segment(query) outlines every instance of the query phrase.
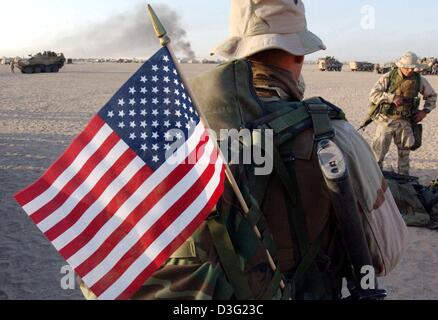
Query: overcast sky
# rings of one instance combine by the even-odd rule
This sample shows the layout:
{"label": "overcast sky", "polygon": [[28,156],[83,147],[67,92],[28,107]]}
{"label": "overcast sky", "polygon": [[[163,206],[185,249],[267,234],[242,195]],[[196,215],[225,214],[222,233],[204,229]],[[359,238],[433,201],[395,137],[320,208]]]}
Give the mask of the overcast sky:
{"label": "overcast sky", "polygon": [[[138,27],[126,27],[136,19],[141,18],[142,10],[148,1],[133,0],[0,0],[0,56],[26,55],[37,51],[52,50],[63,51],[68,56],[88,56],[98,54],[103,57],[117,55],[126,57],[139,56],[148,57],[158,46],[153,39],[144,40],[145,47],[136,44],[142,43],[142,38],[150,37],[151,33]],[[367,0],[306,0],[306,4],[309,29],[321,37],[328,47],[326,52],[310,56],[310,59],[323,55],[334,55],[343,60],[361,59],[376,62],[394,59],[407,50],[415,51],[421,56],[438,56],[438,25],[437,20],[438,2],[430,0]],[[169,17],[179,16],[178,26],[186,31],[185,39],[189,41],[197,56],[201,58],[207,57],[210,49],[224,40],[228,34],[229,0],[157,0],[148,2],[154,5],[164,4],[174,11]],[[123,39],[113,35],[122,29]],[[125,43],[131,41],[133,45],[123,46],[118,41]],[[148,18],[144,10],[145,28]],[[99,51],[99,44],[103,49]]]}

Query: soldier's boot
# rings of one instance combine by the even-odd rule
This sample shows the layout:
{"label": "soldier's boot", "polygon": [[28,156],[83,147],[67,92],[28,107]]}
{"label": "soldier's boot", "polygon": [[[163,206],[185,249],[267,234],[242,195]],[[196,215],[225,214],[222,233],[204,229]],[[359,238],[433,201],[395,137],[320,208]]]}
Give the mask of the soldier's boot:
{"label": "soldier's boot", "polygon": [[406,150],[400,149],[398,151],[398,173],[402,175],[410,175],[410,150]]}

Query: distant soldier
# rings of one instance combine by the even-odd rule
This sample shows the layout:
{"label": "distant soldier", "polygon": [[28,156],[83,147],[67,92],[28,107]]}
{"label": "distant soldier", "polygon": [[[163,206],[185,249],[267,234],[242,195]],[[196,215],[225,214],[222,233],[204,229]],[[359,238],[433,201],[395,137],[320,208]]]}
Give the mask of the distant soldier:
{"label": "distant soldier", "polygon": [[10,63],[10,68],[12,73],[15,73],[15,59],[12,59]]}
{"label": "distant soldier", "polygon": [[[424,120],[431,111],[436,108],[437,95],[428,81],[418,73],[414,71],[419,65],[417,55],[411,52],[407,52],[396,65],[397,67],[392,71],[384,75],[375,85],[370,94],[370,100],[376,107],[377,112],[374,118],[377,123],[377,128],[373,144],[373,148],[380,167],[383,168],[384,159],[389,150],[393,138],[398,150],[398,173],[405,175],[409,175],[410,167],[410,152],[416,141],[413,130],[413,125],[417,124]],[[419,111],[420,99],[419,94],[423,95],[425,102],[423,109]]]}

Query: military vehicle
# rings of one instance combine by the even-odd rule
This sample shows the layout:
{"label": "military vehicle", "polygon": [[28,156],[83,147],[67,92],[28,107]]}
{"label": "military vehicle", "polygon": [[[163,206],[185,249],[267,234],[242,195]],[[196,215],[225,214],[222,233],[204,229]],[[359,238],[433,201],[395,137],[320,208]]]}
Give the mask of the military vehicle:
{"label": "military vehicle", "polygon": [[429,57],[431,58],[423,58],[420,62],[422,66],[421,67],[417,69],[417,71],[424,75],[438,75],[438,59],[433,57]]}
{"label": "military vehicle", "polygon": [[375,71],[379,74],[385,74],[391,71],[395,68],[396,68],[396,64],[394,63],[386,63],[384,64],[376,64],[375,67]]}
{"label": "military vehicle", "polygon": [[49,51],[37,54],[25,59],[18,59],[14,61],[15,67],[21,70],[21,72],[25,74],[40,73],[55,73],[59,71],[64,65],[66,61],[65,57],[62,53],[58,54],[54,52]]}
{"label": "military vehicle", "polygon": [[342,71],[343,64],[337,60],[333,57],[327,56],[328,57],[318,59],[318,67],[320,71],[338,71],[338,72]]}
{"label": "military vehicle", "polygon": [[349,63],[349,65],[352,72],[359,72],[357,71],[366,72],[373,72],[375,67],[375,65],[371,63],[367,62],[362,62],[354,61]]}

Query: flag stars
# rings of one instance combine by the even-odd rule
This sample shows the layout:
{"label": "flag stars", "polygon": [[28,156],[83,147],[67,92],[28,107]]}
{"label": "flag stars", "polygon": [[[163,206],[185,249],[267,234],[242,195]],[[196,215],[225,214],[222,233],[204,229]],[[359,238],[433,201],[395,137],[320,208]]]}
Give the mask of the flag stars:
{"label": "flag stars", "polygon": [[185,127],[186,127],[187,130],[190,130],[192,128],[190,124],[188,122]]}
{"label": "flag stars", "polygon": [[141,150],[145,152],[146,150],[147,152],[147,148],[148,149],[146,144],[142,144],[141,146]]}
{"label": "flag stars", "polygon": [[164,147],[165,150],[168,151],[171,149],[170,144],[165,144]]}
{"label": "flag stars", "polygon": [[172,139],[172,135],[168,132],[167,131],[164,135],[164,137],[166,141],[170,141]]}
{"label": "flag stars", "polygon": [[182,127],[182,125],[180,121],[176,122],[175,126],[179,129],[183,128]]}
{"label": "flag stars", "polygon": [[141,100],[140,104],[142,105],[146,105],[147,104],[147,100],[144,98],[142,99]]}
{"label": "flag stars", "polygon": [[158,82],[159,81],[158,76],[153,76],[152,79],[153,82]]}
{"label": "flag stars", "polygon": [[183,136],[181,133],[177,133],[176,136],[177,139],[180,140],[184,137]]}
{"label": "flag stars", "polygon": [[135,134],[136,133],[131,133],[129,139],[131,140],[135,140],[137,138]]}
{"label": "flag stars", "polygon": [[125,116],[125,112],[122,110],[121,110],[118,115],[119,115],[119,117],[123,118]]}
{"label": "flag stars", "polygon": [[132,106],[136,104],[136,103],[135,99],[130,99],[129,104]]}
{"label": "flag stars", "polygon": [[163,125],[167,128],[169,128],[171,126],[170,121],[165,121]]}
{"label": "flag stars", "polygon": [[154,98],[152,101],[153,104],[157,105],[159,102],[157,98]]}
{"label": "flag stars", "polygon": [[175,116],[179,117],[178,118],[182,116],[181,112],[178,110],[175,112]]}
{"label": "flag stars", "polygon": [[136,114],[135,110],[130,110],[129,112],[129,116],[134,117],[136,116]]}
{"label": "flag stars", "polygon": [[174,91],[175,95],[179,96],[180,95],[180,91],[177,89]]}
{"label": "flag stars", "polygon": [[152,91],[154,94],[158,94],[159,91],[157,87],[154,87],[152,90]]}
{"label": "flag stars", "polygon": [[110,118],[113,118],[114,116],[114,112],[113,111],[109,111],[107,116]]}
{"label": "flag stars", "polygon": [[143,117],[147,115],[147,111],[144,109],[140,111],[142,112],[141,113],[140,112],[141,116],[143,116]]}
{"label": "flag stars", "polygon": [[175,85],[179,85],[179,81],[176,79],[175,78],[174,83]]}
{"label": "flag stars", "polygon": [[119,99],[118,104],[118,105],[123,107],[125,104],[125,103],[124,99]]}
{"label": "flag stars", "polygon": [[147,132],[146,134],[145,132],[141,134],[141,139],[146,140],[148,137]]}
{"label": "flag stars", "polygon": [[130,127],[134,129],[137,125],[136,124],[133,120],[131,123],[130,121]]}
{"label": "flag stars", "polygon": [[164,72],[170,72],[170,70],[168,66],[164,66],[163,69]]}
{"label": "flag stars", "polygon": [[122,129],[126,127],[125,126],[124,122],[120,122],[118,126],[118,127]]}
{"label": "flag stars", "polygon": [[158,151],[159,149],[158,144],[153,144],[152,148],[154,151]]}
{"label": "flag stars", "polygon": [[177,104],[178,108],[181,104],[182,103],[178,100],[176,100],[175,103],[176,106]]}
{"label": "flag stars", "polygon": [[169,94],[170,93],[170,89],[167,87],[163,89],[163,91],[165,94]]}
{"label": "flag stars", "polygon": [[142,121],[140,125],[140,127],[145,128],[147,127],[147,125],[146,121]]}
{"label": "flag stars", "polygon": [[169,109],[167,109],[164,111],[164,115],[168,117],[169,115],[170,117],[171,113]]}
{"label": "flag stars", "polygon": [[143,94],[146,94],[147,92],[147,91],[146,87],[142,87],[140,92]]}
{"label": "flag stars", "polygon": [[169,98],[165,98],[163,102],[164,104],[169,105],[171,102]]}
{"label": "flag stars", "polygon": [[[159,134],[157,132],[153,132],[152,137],[153,139],[158,140],[159,138]],[[157,147],[158,149],[158,146]]]}
{"label": "flag stars", "polygon": [[135,87],[131,87],[130,89],[129,87],[129,93],[133,95],[137,92],[135,89]]}
{"label": "flag stars", "polygon": [[153,156],[152,161],[156,163],[159,161],[159,157],[157,156]]}
{"label": "flag stars", "polygon": [[177,75],[177,70],[175,69],[173,69],[173,74],[176,75]]}
{"label": "flag stars", "polygon": [[147,81],[147,80],[146,76],[142,76],[140,81],[143,83],[146,83]]}
{"label": "flag stars", "polygon": [[164,82],[169,83],[170,81],[169,76],[168,78],[167,76],[163,78],[163,80]]}
{"label": "flag stars", "polygon": [[158,110],[156,109],[155,108],[152,112],[153,117],[154,116],[158,116],[159,114]]}
{"label": "flag stars", "polygon": [[183,92],[182,96],[185,101],[187,98],[186,94],[184,93]]}
{"label": "flag stars", "polygon": [[152,126],[155,128],[157,128],[159,126],[158,121],[157,122],[156,120],[152,122]]}
{"label": "flag stars", "polygon": [[169,62],[169,58],[166,54],[164,57],[163,55],[163,61],[168,62]]}
{"label": "flag stars", "polygon": [[155,72],[157,72],[159,69],[157,65],[153,65],[152,67],[152,71]]}

